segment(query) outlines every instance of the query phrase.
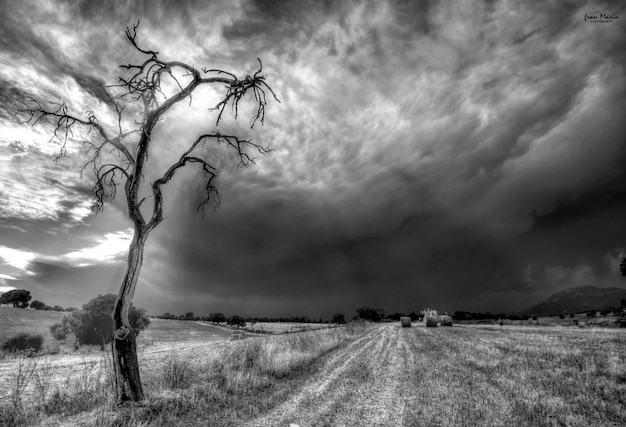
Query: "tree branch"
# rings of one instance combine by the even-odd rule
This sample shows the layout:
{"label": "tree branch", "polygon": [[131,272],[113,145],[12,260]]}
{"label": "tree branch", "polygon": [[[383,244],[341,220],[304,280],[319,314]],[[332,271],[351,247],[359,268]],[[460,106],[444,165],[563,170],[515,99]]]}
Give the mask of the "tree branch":
{"label": "tree branch", "polygon": [[198,209],[202,208],[213,199],[218,207],[221,202],[221,198],[217,189],[213,183],[217,176],[216,169],[203,159],[193,156],[186,156],[184,155],[166,171],[164,175],[152,184],[154,203],[153,215],[150,222],[146,225],[146,233],[155,228],[163,219],[163,215],[162,211],[163,205],[161,186],[169,182],[173,177],[176,171],[184,166],[188,163],[197,163],[201,165],[203,170],[209,177],[206,186],[206,198],[199,204]]}
{"label": "tree branch", "polygon": [[[252,90],[257,102],[257,110],[250,128],[253,128],[255,123],[260,119],[261,123],[264,124],[265,110],[267,102],[265,90],[269,90],[275,100],[280,103],[280,101],[270,86],[265,81],[265,77],[259,74],[262,72],[262,61],[258,58],[259,64],[259,68],[252,77],[248,74],[243,80],[239,80],[233,75],[220,70],[202,70],[206,73],[213,72],[229,74],[232,78],[227,87],[227,92],[223,100],[218,103],[212,110],[218,110],[219,112],[216,124],[218,126],[224,110],[230,101],[235,113],[237,119],[239,102],[248,90]],[[209,82],[210,79],[202,79],[201,82]]]}
{"label": "tree branch", "polygon": [[[234,74],[218,69],[202,69],[205,74],[218,74],[215,76],[202,78],[199,71],[194,67],[178,61],[164,61],[159,58],[158,52],[140,47],[136,37],[139,22],[126,30],[126,36],[130,43],[140,52],[149,56],[143,63],[122,65],[119,67],[136,71],[128,78],[120,78],[120,84],[115,86],[124,87],[129,95],[135,100],[142,100],[146,112],[150,111],[158,119],[173,105],[190,95],[195,88],[203,84],[224,83],[227,89],[226,96],[210,111],[219,110],[216,122],[218,126],[226,106],[230,103],[237,118],[239,102],[248,91],[252,89],[257,105],[251,128],[259,119],[263,124],[267,102],[266,91],[269,91],[276,101],[281,102],[272,89],[265,81],[265,77],[261,75],[262,69],[262,61],[257,58],[260,67],[252,76],[248,75],[243,79],[238,79]],[[159,105],[155,94],[160,93],[161,76],[164,72],[169,74],[179,87],[180,91]],[[172,74],[174,68],[184,69],[193,80],[184,88]]]}
{"label": "tree branch", "polygon": [[201,143],[203,146],[206,141],[213,139],[219,144],[224,143],[229,148],[234,148],[239,158],[239,162],[238,167],[248,167],[255,163],[253,157],[248,154],[247,149],[251,148],[264,155],[272,150],[268,147],[264,147],[247,139],[242,139],[232,135],[224,135],[217,132],[211,132],[197,137],[190,146],[172,166],[164,173],[162,177],[156,180],[152,185],[154,201],[153,216],[146,228],[151,230],[162,221],[162,205],[163,201],[161,187],[172,179],[176,171],[184,166],[188,163],[199,163],[202,167],[206,175],[209,176],[206,187],[206,196],[197,208],[204,212],[204,208],[213,200],[215,203],[215,210],[221,204],[221,198],[217,189],[213,183],[217,176],[216,169],[204,160],[191,154]]}
{"label": "tree branch", "polygon": [[128,180],[129,176],[126,170],[115,164],[105,164],[98,168],[94,167],[96,178],[96,182],[92,190],[93,197],[91,209],[96,212],[102,211],[105,199],[108,198],[115,199],[117,192],[117,185],[120,183],[115,181],[116,173],[118,173],[126,179]]}
{"label": "tree branch", "polygon": [[[105,144],[108,143],[121,152],[130,164],[134,164],[135,160],[121,140],[131,133],[121,133],[115,138],[110,138],[103,126],[101,126],[93,111],[86,112],[87,118],[82,119],[70,114],[68,106],[65,102],[60,103],[56,109],[47,109],[42,106],[40,102],[34,99],[29,99],[25,101],[35,103],[36,107],[24,109],[19,109],[14,116],[17,123],[35,125],[45,118],[50,118],[56,126],[51,139],[57,138],[62,144],[59,154],[55,160],[58,160],[66,155],[66,146],[68,137],[73,135],[73,126],[80,125],[85,127],[89,130],[94,129],[98,131]],[[22,114],[26,114],[28,118],[22,121],[17,117]],[[119,116],[122,114],[122,110],[118,109]]]}
{"label": "tree branch", "polygon": [[[18,111],[15,115],[26,114],[27,118],[21,122],[35,125],[44,119],[50,119],[56,125],[51,140],[55,138],[61,142],[61,150],[55,161],[66,155],[66,146],[75,126],[85,127],[88,131],[97,130],[102,142],[83,141],[88,147],[89,159],[81,169],[81,176],[88,167],[93,171],[96,181],[92,190],[94,196],[92,206],[95,211],[100,211],[106,198],[114,198],[121,180],[125,180],[125,190],[129,217],[139,230],[153,229],[163,219],[161,187],[172,179],[176,171],[189,163],[199,163],[208,177],[205,198],[198,208],[203,209],[212,200],[219,206],[221,200],[214,184],[217,174],[215,168],[200,157],[192,154],[200,146],[213,139],[218,145],[224,143],[228,149],[234,149],[239,160],[238,168],[247,167],[255,163],[255,158],[248,153],[255,151],[263,155],[271,152],[269,148],[232,135],[225,135],[215,131],[198,136],[176,162],[152,186],[154,205],[152,218],[147,226],[140,208],[145,198],[139,201],[139,196],[144,167],[147,161],[153,128],[172,106],[191,95],[197,87],[216,83],[225,85],[226,91],[221,101],[209,111],[217,110],[216,127],[220,122],[224,111],[229,104],[237,119],[239,103],[248,91],[252,91],[256,104],[251,127],[258,121],[264,122],[268,91],[276,101],[280,102],[262,74],[263,64],[259,58],[259,70],[241,80],[234,74],[223,70],[202,68],[202,73],[193,66],[177,61],[164,61],[159,56],[159,52],[140,46],[137,39],[139,22],[126,29],[126,36],[131,45],[139,52],[147,56],[142,63],[119,65],[131,73],[128,77],[120,77],[119,84],[111,86],[123,88],[124,92],[115,98],[103,87],[109,104],[117,116],[117,136],[110,137],[93,112],[88,110],[84,119],[71,114],[66,103],[59,104],[57,108],[46,108],[36,100],[31,100],[36,106]],[[140,128],[132,131],[124,131],[122,121],[125,106],[117,101],[126,96],[143,104],[143,119],[136,123]],[[161,85],[164,74],[170,76],[179,90],[167,99],[161,89]],[[103,151],[109,143],[122,158],[122,163],[103,162]],[[130,153],[123,141],[135,133],[139,135],[134,155]],[[183,76],[191,79],[184,85],[176,76],[173,70],[183,70]]]}

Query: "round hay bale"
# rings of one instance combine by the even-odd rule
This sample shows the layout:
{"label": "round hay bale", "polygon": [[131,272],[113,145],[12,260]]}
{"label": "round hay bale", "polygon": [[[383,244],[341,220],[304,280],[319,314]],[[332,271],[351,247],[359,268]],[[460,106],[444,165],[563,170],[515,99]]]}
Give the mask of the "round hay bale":
{"label": "round hay bale", "polygon": [[442,315],[441,317],[440,315],[441,326],[453,326],[453,320],[451,316],[446,315]]}
{"label": "round hay bale", "polygon": [[403,317],[400,318],[400,319],[402,327],[411,327],[411,318],[407,316]]}
{"label": "round hay bale", "polygon": [[438,318],[437,316],[427,315],[424,317],[423,323],[424,321],[424,326],[429,327],[437,327],[438,325]]}

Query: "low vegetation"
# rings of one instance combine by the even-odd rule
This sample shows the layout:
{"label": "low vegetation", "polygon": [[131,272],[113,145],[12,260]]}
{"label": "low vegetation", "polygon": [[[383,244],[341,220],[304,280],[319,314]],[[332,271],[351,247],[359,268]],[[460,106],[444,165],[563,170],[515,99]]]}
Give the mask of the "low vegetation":
{"label": "low vegetation", "polygon": [[39,352],[41,350],[44,340],[43,335],[35,335],[27,333],[20,333],[9,339],[2,345],[2,350],[6,352],[12,353],[21,352],[27,352],[30,354]]}
{"label": "low vegetation", "polygon": [[100,360],[86,359],[70,376],[55,375],[55,359],[18,359],[10,387],[14,390],[7,396],[0,396],[0,425],[15,423],[34,425],[70,417],[76,425],[104,426],[115,425],[236,425],[252,413],[265,411],[276,405],[275,396],[287,396],[294,381],[303,378],[324,355],[363,334],[365,327],[361,326],[310,332],[299,334],[254,338],[233,342],[220,342],[201,347],[197,346],[186,352],[179,349],[152,354],[143,362],[142,376],[150,397],[142,407],[116,409],[112,397],[112,369],[109,357],[105,352],[99,356]]}

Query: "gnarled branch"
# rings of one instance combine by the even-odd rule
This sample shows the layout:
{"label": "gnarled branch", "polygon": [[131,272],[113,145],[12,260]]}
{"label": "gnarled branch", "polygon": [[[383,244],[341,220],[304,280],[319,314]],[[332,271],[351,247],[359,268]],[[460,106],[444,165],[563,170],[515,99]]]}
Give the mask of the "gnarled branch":
{"label": "gnarled branch", "polygon": [[[37,105],[31,108],[19,109],[14,116],[17,123],[35,125],[44,119],[51,119],[55,126],[51,140],[58,139],[62,145],[58,155],[55,160],[58,160],[66,155],[66,145],[69,137],[73,135],[73,127],[80,126],[86,127],[88,131],[93,129],[97,130],[103,141],[102,144],[110,144],[116,149],[124,155],[126,161],[133,165],[135,160],[121,140],[126,137],[129,133],[120,132],[118,136],[114,138],[110,138],[105,129],[99,122],[93,111],[86,111],[86,119],[82,119],[69,113],[69,108],[65,102],[58,104],[56,108],[47,109],[38,101],[34,99],[28,99],[25,101]],[[20,115],[24,115],[28,118],[20,120]],[[118,110],[121,116],[122,111]]]}
{"label": "gnarled branch", "polygon": [[[266,89],[270,92],[275,100],[280,103],[280,101],[270,86],[265,82],[265,78],[260,74],[262,71],[262,61],[258,58],[259,63],[259,69],[255,72],[253,76],[247,75],[243,80],[239,80],[233,75],[220,70],[202,70],[206,73],[212,72],[229,74],[233,79],[227,87],[227,92],[225,97],[211,110],[215,110],[219,111],[218,117],[216,123],[218,126],[224,110],[229,102],[234,110],[236,119],[238,112],[238,108],[239,102],[248,90],[252,90],[257,104],[257,109],[252,121],[251,128],[253,128],[255,123],[260,119],[261,123],[264,124],[265,108],[267,104],[266,93]],[[202,82],[209,79],[201,79]]]}
{"label": "gnarled branch", "polygon": [[197,163],[201,165],[203,170],[208,178],[206,186],[206,197],[200,204],[198,208],[202,208],[213,199],[216,204],[216,209],[222,201],[216,186],[214,185],[214,181],[217,177],[216,169],[203,159],[193,156],[182,156],[179,160],[170,167],[161,178],[157,179],[152,185],[154,204],[153,215],[150,222],[146,226],[146,233],[155,228],[163,219],[163,199],[161,190],[161,186],[169,182],[173,177],[176,171],[184,166],[188,163]]}

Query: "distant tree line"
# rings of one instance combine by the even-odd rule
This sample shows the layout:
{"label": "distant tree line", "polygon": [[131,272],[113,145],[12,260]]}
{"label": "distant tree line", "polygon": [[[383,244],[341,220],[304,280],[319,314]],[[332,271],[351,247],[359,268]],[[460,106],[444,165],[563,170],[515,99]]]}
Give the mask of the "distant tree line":
{"label": "distant tree line", "polygon": [[453,315],[453,319],[457,321],[476,321],[499,320],[524,321],[531,320],[537,320],[537,315],[519,314],[507,314],[499,313],[495,314],[490,312],[479,312],[459,311],[455,311]]}
{"label": "distant tree line", "polygon": [[[494,320],[505,320],[503,319],[518,321],[537,320],[537,314],[495,314],[488,312],[455,311],[453,318],[458,321],[471,321]],[[578,312],[588,317],[601,316],[605,316],[612,313],[615,314],[621,314],[625,305],[626,307],[626,300],[622,299],[621,302],[621,307],[612,307],[599,310],[594,309]],[[563,313],[549,315],[552,316],[557,316],[562,319],[566,317],[574,318],[576,313],[565,312]]]}
{"label": "distant tree line", "polygon": [[259,322],[281,322],[304,323],[329,323],[329,320],[317,319],[312,319],[306,316],[260,317],[244,317],[237,315],[235,315],[228,317],[224,314],[220,312],[210,314],[209,316],[198,316],[191,312],[180,315],[178,315],[167,312],[162,315],[154,316],[156,318],[174,320],[197,321],[203,321],[215,324],[225,323],[230,324],[238,318],[240,318],[244,321],[253,324]]}
{"label": "distant tree line", "polygon": [[[365,306],[357,309],[356,314],[351,320],[364,320],[372,322],[399,321],[401,317],[410,317],[411,321],[421,321],[423,316],[413,310],[408,313],[397,312],[386,314],[384,309],[380,308],[374,308]],[[515,321],[537,320],[537,315],[521,314],[511,314],[484,312],[455,311],[452,317],[457,321],[475,321],[502,320],[506,319]],[[274,317],[250,317],[244,318],[244,321],[253,324],[257,322],[282,322],[305,323],[323,323],[342,324],[346,323],[346,316],[342,313],[334,313],[330,321],[321,319],[317,320],[304,316]],[[196,316],[191,312],[181,315],[166,313],[160,316],[156,316],[157,318],[178,320],[190,320],[210,322],[214,324],[218,324],[222,323],[231,324],[231,319],[241,317],[237,316],[226,317],[223,313],[213,313],[208,316]],[[611,312],[621,312],[620,308],[611,308],[598,311],[601,315],[605,315]],[[621,305],[626,307],[626,299],[621,299]],[[569,315],[571,313],[566,313],[562,316]],[[589,316],[593,315],[588,313]]]}
{"label": "distant tree line", "polygon": [[421,316],[413,310],[409,313],[396,312],[389,314],[385,314],[385,310],[380,308],[362,307],[356,310],[356,316],[353,317],[352,320],[364,320],[372,322],[399,321],[401,317],[410,317],[412,321],[420,320]]}
{"label": "distant tree line", "polygon": [[37,310],[69,311],[77,310],[74,308],[69,308],[65,309],[59,305],[50,306],[39,300],[34,300],[29,302],[32,298],[30,291],[23,289],[16,289],[5,292],[0,295],[0,305],[11,305],[15,308],[31,308]]}
{"label": "distant tree line", "polygon": [[[412,321],[420,320],[422,316],[414,311],[407,313],[396,312],[389,314],[385,314],[385,310],[380,308],[362,307],[356,310],[356,315],[351,319],[352,321],[360,319],[372,322],[399,321],[401,317],[410,317]],[[243,318],[244,321],[253,324],[257,322],[279,322],[302,323],[323,323],[342,324],[346,323],[346,316],[342,313],[333,313],[331,320],[317,319],[312,319],[306,316],[270,317],[251,317]],[[192,312],[180,315],[173,314],[168,312],[155,318],[175,320],[186,320],[210,322],[214,324],[226,323],[227,324],[232,324],[233,318],[240,318],[238,315],[228,317],[221,312],[213,313],[208,316],[197,316]]]}
{"label": "distant tree line", "polygon": [[494,314],[490,312],[479,312],[459,311],[455,311],[453,315],[453,319],[457,321],[485,320],[496,320],[500,319],[519,320],[527,320],[531,317],[527,315],[508,315],[500,313],[501,314]]}

